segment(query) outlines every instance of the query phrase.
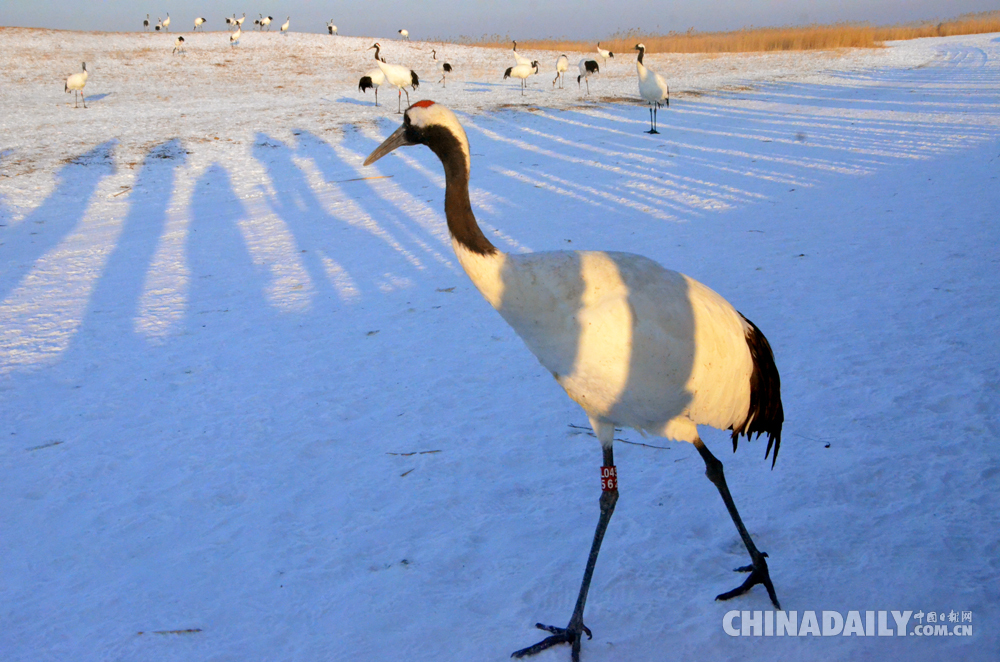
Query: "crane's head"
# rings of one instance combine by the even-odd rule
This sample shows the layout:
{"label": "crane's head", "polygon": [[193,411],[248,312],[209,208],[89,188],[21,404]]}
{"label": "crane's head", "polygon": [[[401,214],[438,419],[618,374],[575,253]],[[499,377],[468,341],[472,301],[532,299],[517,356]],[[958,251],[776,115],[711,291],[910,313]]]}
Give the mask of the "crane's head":
{"label": "crane's head", "polygon": [[421,144],[425,145],[435,152],[445,165],[446,169],[451,165],[464,167],[467,174],[469,166],[469,146],[465,132],[454,113],[446,107],[429,100],[422,100],[412,105],[405,111],[403,124],[374,150],[365,160],[364,165],[368,166],[399,147]]}
{"label": "crane's head", "polygon": [[640,43],[639,43],[635,45],[634,50],[644,51],[646,48],[644,44]]}

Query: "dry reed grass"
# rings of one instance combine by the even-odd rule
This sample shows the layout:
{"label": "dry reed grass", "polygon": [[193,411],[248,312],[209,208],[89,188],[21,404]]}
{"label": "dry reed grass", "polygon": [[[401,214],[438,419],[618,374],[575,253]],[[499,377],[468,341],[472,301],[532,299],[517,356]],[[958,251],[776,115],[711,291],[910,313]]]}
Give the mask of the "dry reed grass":
{"label": "dry reed grass", "polygon": [[[966,15],[945,21],[928,21],[898,26],[876,26],[846,23],[839,24],[761,28],[752,27],[737,31],[713,33],[697,33],[692,30],[664,35],[654,35],[635,30],[617,33],[601,41],[602,47],[615,52],[631,52],[637,42],[642,41],[649,52],[666,53],[718,53],[805,50],[823,50],[843,48],[880,48],[886,41],[903,40],[927,37],[1000,32],[1000,10]],[[524,50],[538,50],[584,52],[594,52],[594,42],[543,39],[519,41],[518,48]],[[491,48],[511,48],[510,36],[494,34],[477,38],[463,37],[449,42]]]}

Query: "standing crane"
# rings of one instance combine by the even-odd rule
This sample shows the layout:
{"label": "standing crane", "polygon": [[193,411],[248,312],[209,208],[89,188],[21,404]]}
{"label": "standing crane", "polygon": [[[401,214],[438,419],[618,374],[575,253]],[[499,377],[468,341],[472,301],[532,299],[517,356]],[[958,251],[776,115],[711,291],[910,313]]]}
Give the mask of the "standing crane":
{"label": "standing crane", "polygon": [[437,67],[438,71],[442,73],[442,77],[440,81],[445,88],[446,84],[446,78],[447,74],[451,73],[453,69],[451,64],[443,61],[439,62],[436,56],[436,50],[432,50],[432,55]]}
{"label": "standing crane", "polygon": [[706,475],[716,487],[750,556],[751,564],[736,570],[750,574],[740,587],[716,597],[722,601],[745,593],[762,583],[776,609],[780,608],[769,574],[765,553],[758,550],[743,523],[730,494],[721,464],[698,436],[698,424],[732,431],[734,450],[739,436],[767,435],[766,459],[774,449],[772,468],[777,458],[784,415],[780,395],[780,380],[769,344],[760,330],[717,293],[687,276],[667,269],[647,257],[628,253],[595,251],[560,251],[508,254],[497,249],[482,232],[474,216],[469,194],[470,150],[466,134],[453,112],[441,105],[425,99],[407,109],[403,124],[366,158],[366,167],[400,146],[423,144],[433,151],[443,163],[446,184],[445,212],[455,254],[471,281],[586,414],[602,449],[600,515],[574,610],[566,627],[536,625],[552,635],[512,655],[524,658],[561,643],[571,644],[573,661],[578,662],[583,633],[591,635],[582,618],[598,554],[620,492],[613,451],[615,425],[619,425],[693,444],[706,465]]}
{"label": "standing crane", "polygon": [[553,82],[553,88],[558,80],[561,90],[563,86],[564,73],[568,70],[569,61],[567,55],[563,54],[559,56],[556,62],[556,76]]}
{"label": "standing crane", "polygon": [[79,103],[77,99],[77,92],[83,99],[84,108],[87,108],[83,94],[83,90],[88,78],[88,74],[85,61],[82,64],[82,71],[71,75],[66,79],[64,87],[64,92],[74,91],[75,107],[79,108]]}
{"label": "standing crane", "polygon": [[503,78],[505,80],[510,77],[521,79],[521,94],[523,97],[526,86],[526,80],[530,75],[537,74],[539,69],[539,62],[533,61],[528,64],[520,64],[506,69]]}
{"label": "standing crane", "polygon": [[651,129],[646,133],[655,134],[659,133],[656,129],[656,116],[658,108],[662,105],[669,106],[669,87],[665,80],[656,72],[646,67],[643,63],[645,48],[644,44],[639,43],[634,48],[639,51],[636,63],[640,95],[650,106]]}
{"label": "standing crane", "polygon": [[595,73],[599,73],[599,66],[596,60],[588,59],[584,58],[579,61],[578,68],[580,73],[578,76],[578,87],[580,86],[581,80],[585,80],[587,87],[587,93],[589,96],[589,76]]}
{"label": "standing crane", "polygon": [[405,88],[409,86],[416,90],[419,86],[419,79],[417,74],[412,70],[402,65],[390,64],[386,63],[384,59],[380,57],[380,44],[377,42],[367,50],[375,49],[375,57],[377,65],[384,75],[386,81],[392,85],[398,87],[398,113],[402,113],[401,106],[401,97],[404,91],[407,95],[409,105],[408,91]]}
{"label": "standing crane", "polygon": [[606,66],[608,58],[614,58],[614,53],[604,49],[600,48],[600,42],[597,43],[596,51],[603,61]]}

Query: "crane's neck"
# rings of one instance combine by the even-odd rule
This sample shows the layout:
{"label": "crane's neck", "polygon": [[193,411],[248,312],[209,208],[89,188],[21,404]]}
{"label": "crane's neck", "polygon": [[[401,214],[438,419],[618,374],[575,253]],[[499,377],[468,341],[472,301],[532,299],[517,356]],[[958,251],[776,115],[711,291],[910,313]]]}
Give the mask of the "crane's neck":
{"label": "crane's neck", "polygon": [[464,135],[459,136],[450,129],[437,127],[428,131],[426,144],[440,159],[444,168],[446,184],[445,201],[445,210],[449,231],[454,241],[464,249],[476,254],[485,256],[497,254],[498,250],[483,234],[473,214],[469,192],[469,181],[470,167],[468,143]]}
{"label": "crane's neck", "polygon": [[644,51],[645,50],[640,48],[639,51],[637,61],[639,64],[643,64]]}
{"label": "crane's neck", "polygon": [[377,43],[374,47],[375,51],[374,57],[376,61],[381,61],[380,58],[380,47]]}
{"label": "crane's neck", "polygon": [[503,289],[501,273],[506,256],[493,245],[483,233],[472,211],[469,190],[470,158],[468,143],[461,125],[454,121],[454,127],[436,126],[424,131],[424,142],[440,159],[444,168],[446,184],[445,199],[445,212],[454,250],[461,265],[483,296],[495,307],[499,306]]}

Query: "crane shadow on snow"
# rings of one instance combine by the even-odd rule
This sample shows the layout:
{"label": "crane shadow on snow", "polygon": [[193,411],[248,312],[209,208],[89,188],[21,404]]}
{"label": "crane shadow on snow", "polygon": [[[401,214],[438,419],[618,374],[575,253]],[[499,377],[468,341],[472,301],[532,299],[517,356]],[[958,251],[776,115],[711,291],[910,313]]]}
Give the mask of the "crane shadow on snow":
{"label": "crane shadow on snow", "polygon": [[[170,196],[155,194],[160,191],[172,191],[175,185],[177,169],[185,165],[187,152],[183,149],[180,139],[175,138],[153,146],[144,157],[132,186],[129,208],[120,233],[88,302],[88,306],[81,325],[81,332],[75,335],[69,351],[81,344],[93,342],[96,347],[120,346],[130,341],[139,341],[139,336],[135,333],[134,320],[138,317],[141,299],[159,242],[166,229]],[[107,333],[107,337],[97,336],[98,330]],[[109,324],[109,313],[114,315],[114,323]],[[83,355],[92,350],[86,347]]]}
{"label": "crane shadow on snow", "polygon": [[101,93],[86,97],[87,102],[90,103],[100,102],[106,98],[113,95],[113,92],[109,92],[105,93]]}
{"label": "crane shadow on snow", "polygon": [[[263,134],[257,134],[253,148],[253,155],[269,173],[278,194],[269,199],[268,204],[289,229],[295,240],[310,277],[323,295],[350,298],[355,295],[374,294],[380,282],[383,287],[385,271],[411,273],[414,265],[399,252],[401,244],[376,221],[382,216],[377,211],[372,214],[361,214],[371,222],[367,223],[355,212],[363,205],[361,198],[349,198],[334,182],[351,178],[352,171],[346,172],[340,168],[341,161],[329,144],[308,132],[297,130],[300,140],[297,149]],[[324,181],[326,195],[322,202],[306,174],[294,159],[303,157],[312,160]],[[332,282],[329,264],[336,263],[335,271],[340,275],[341,287]],[[347,185],[359,186],[363,182],[353,182]],[[351,284],[345,289],[345,281]]]}
{"label": "crane shadow on snow", "polygon": [[341,97],[334,100],[327,100],[333,103],[338,103],[354,105],[361,106],[369,106],[374,107],[374,98],[370,101],[366,101],[347,97]]}
{"label": "crane shadow on snow", "polygon": [[190,329],[197,330],[206,322],[204,316],[225,315],[225,324],[239,328],[241,319],[268,309],[265,292],[269,278],[262,266],[255,264],[240,225],[250,217],[232,186],[229,175],[224,166],[217,163],[207,168],[195,183],[190,202],[190,219],[185,246],[190,279],[188,298],[187,324]]}
{"label": "crane shadow on snow", "polygon": [[0,241],[4,246],[5,258],[0,268],[0,300],[5,299],[21,282],[25,274],[18,274],[24,264],[34,264],[57,246],[79,225],[87,210],[89,201],[104,178],[115,174],[116,170],[112,154],[118,140],[112,139],[68,160],[54,175],[55,185],[48,197],[15,226],[0,228]]}
{"label": "crane shadow on snow", "polygon": [[[399,214],[400,200],[395,196],[400,195],[412,202],[415,196],[411,193],[410,178],[418,182],[416,173],[405,171],[392,173],[391,186],[399,188],[389,193],[385,192],[386,181],[382,178],[371,179],[375,172],[360,165],[368,153],[380,142],[368,136],[362,126],[348,125],[343,128],[343,136],[337,147],[306,130],[302,130],[303,139],[298,146],[301,153],[312,157],[328,181],[348,180],[341,189],[344,195],[350,195],[358,205],[371,210],[374,219],[388,219],[400,237],[405,237],[407,251],[435,256],[440,254],[435,250],[438,246],[444,248],[430,232],[405,213]],[[393,122],[376,121],[375,126],[389,125],[395,128]],[[438,209],[438,201],[432,198],[427,204]],[[335,168],[338,163],[343,167],[342,171]],[[450,252],[450,244],[445,248]],[[348,164],[347,157],[353,162]]]}

